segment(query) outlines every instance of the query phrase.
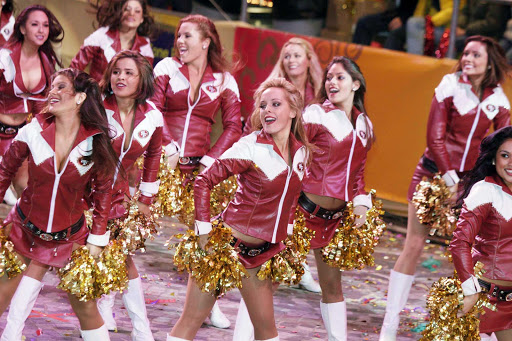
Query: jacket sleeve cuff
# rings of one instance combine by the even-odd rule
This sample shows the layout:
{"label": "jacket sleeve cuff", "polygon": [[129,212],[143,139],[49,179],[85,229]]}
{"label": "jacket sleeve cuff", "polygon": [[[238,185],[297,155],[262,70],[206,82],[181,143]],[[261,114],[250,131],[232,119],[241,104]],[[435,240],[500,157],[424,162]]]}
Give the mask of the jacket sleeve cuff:
{"label": "jacket sleeve cuff", "polygon": [[165,147],[165,155],[167,156],[171,156],[179,152],[179,147],[175,141],[173,141],[166,146]]}
{"label": "jacket sleeve cuff", "polygon": [[290,225],[290,222],[287,226],[287,233],[288,235],[292,235],[293,233],[294,228],[294,224],[292,222]]}
{"label": "jacket sleeve cuff", "polygon": [[460,180],[455,170],[448,170],[442,177],[448,187],[450,187],[458,183]]}
{"label": "jacket sleeve cuff", "polygon": [[141,194],[138,199],[139,202],[146,205],[151,205],[153,202],[153,196],[148,196]]}
{"label": "jacket sleeve cuff", "polygon": [[210,167],[213,163],[215,160],[215,159],[209,156],[205,155],[201,158],[200,163],[206,167]]}
{"label": "jacket sleeve cuff", "polygon": [[364,206],[368,208],[369,210],[372,206],[371,194],[365,194],[363,195],[358,195],[354,198],[353,203],[354,207],[359,206]]}
{"label": "jacket sleeve cuff", "polygon": [[148,197],[152,197],[154,195],[158,193],[159,188],[160,180],[158,180],[154,182],[141,182],[139,188],[141,192],[141,194]]}
{"label": "jacket sleeve cuff", "polygon": [[196,219],[194,226],[195,233],[198,235],[204,235],[209,233],[212,229],[212,225],[210,222],[206,222],[198,221]]}
{"label": "jacket sleeve cuff", "polygon": [[106,233],[102,235],[90,234],[89,235],[87,239],[87,242],[94,245],[99,246],[105,246],[108,244],[110,237],[110,231],[106,231]]}
{"label": "jacket sleeve cuff", "polygon": [[469,296],[481,292],[481,288],[476,277],[472,276],[462,283],[461,288],[462,286],[464,296]]}

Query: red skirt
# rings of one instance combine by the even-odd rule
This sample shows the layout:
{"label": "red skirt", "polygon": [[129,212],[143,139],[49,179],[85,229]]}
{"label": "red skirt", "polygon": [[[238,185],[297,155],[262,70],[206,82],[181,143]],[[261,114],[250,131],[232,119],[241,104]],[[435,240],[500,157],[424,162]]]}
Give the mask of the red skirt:
{"label": "red skirt", "polygon": [[49,266],[60,268],[64,266],[69,262],[73,248],[73,244],[85,245],[90,230],[86,226],[85,218],[82,226],[78,232],[70,236],[67,240],[51,241],[46,241],[36,236],[24,226],[23,222],[16,211],[16,204],[11,210],[4,222],[4,226],[12,222],[12,227],[8,238],[13,242],[15,251],[23,256]]}
{"label": "red skirt", "polygon": [[[242,264],[246,269],[250,269],[259,267],[283,250],[285,247],[284,243],[280,242],[278,243],[271,243],[268,249],[256,256],[250,257],[252,256],[238,254],[238,258]],[[246,243],[242,243],[249,247],[254,245],[247,245]]]}
{"label": "red skirt", "polygon": [[311,249],[319,249],[324,247],[329,244],[334,236],[336,229],[340,222],[342,218],[334,219],[325,219],[315,216],[311,216],[311,214],[307,212],[299,205],[304,215],[305,223],[306,227],[315,232],[315,234],[311,241],[310,246]]}
{"label": "red skirt", "polygon": [[[480,315],[480,333],[489,333],[505,330],[512,329],[512,301],[507,302],[505,301],[500,301],[495,297],[491,297],[489,302],[496,305],[498,311],[492,311],[484,307],[485,314]],[[500,289],[507,290],[507,291],[512,290],[512,287],[504,287],[500,286]]]}

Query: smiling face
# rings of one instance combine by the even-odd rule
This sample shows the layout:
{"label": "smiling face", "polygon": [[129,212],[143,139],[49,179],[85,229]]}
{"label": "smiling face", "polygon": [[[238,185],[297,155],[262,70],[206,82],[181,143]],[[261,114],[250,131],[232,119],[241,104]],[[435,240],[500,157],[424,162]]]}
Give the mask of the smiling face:
{"label": "smiling face", "polygon": [[140,79],[140,73],[136,63],[133,59],[129,58],[122,58],[117,61],[112,70],[110,81],[112,90],[117,98],[133,98],[137,92]]}
{"label": "smiling face", "polygon": [[292,120],[296,115],[291,109],[284,89],[272,87],[267,89],[262,93],[259,108],[260,106],[260,117],[264,131],[268,134],[273,136],[276,135],[289,135],[292,123]]}
{"label": "smiling face", "polygon": [[84,101],[82,97],[79,93],[75,93],[73,86],[69,78],[61,74],[61,75],[56,76],[52,82],[48,97],[49,111],[56,116],[64,115],[71,112],[78,112],[79,104]]}
{"label": "smiling face", "polygon": [[144,19],[144,15],[142,6],[140,2],[136,0],[129,0],[123,5],[122,10],[121,26],[121,30],[137,29]]}
{"label": "smiling face", "polygon": [[38,10],[34,10],[29,14],[27,19],[24,25],[20,26],[20,30],[24,37],[24,43],[32,44],[38,47],[42,46],[48,38],[49,34],[49,21],[47,15],[42,11]]}
{"label": "smiling face", "polygon": [[352,77],[347,72],[341,63],[334,63],[328,71],[327,74],[325,84],[325,91],[330,102],[337,107],[342,108],[346,108],[346,110],[351,110],[353,105],[354,93],[358,89],[360,85],[359,81],[353,81]]}
{"label": "smiling face", "polygon": [[488,62],[488,55],[485,44],[481,42],[477,41],[470,41],[466,46],[461,57],[460,63],[462,68],[462,72],[466,75],[471,78],[473,77],[478,78],[484,76],[487,70]]}
{"label": "smiling face", "polygon": [[499,147],[495,157],[496,170],[498,174],[503,180],[508,187],[512,190],[512,139],[508,139]]}
{"label": "smiling face", "polygon": [[289,78],[296,77],[307,73],[309,65],[309,60],[307,56],[306,51],[300,45],[296,44],[289,44],[284,48],[283,59],[283,66],[285,71]]}
{"label": "smiling face", "polygon": [[189,63],[194,61],[200,58],[207,58],[208,52],[209,39],[205,39],[200,32],[196,23],[188,22],[184,22],[180,27],[177,36],[177,46],[176,46],[180,60],[184,63]]}

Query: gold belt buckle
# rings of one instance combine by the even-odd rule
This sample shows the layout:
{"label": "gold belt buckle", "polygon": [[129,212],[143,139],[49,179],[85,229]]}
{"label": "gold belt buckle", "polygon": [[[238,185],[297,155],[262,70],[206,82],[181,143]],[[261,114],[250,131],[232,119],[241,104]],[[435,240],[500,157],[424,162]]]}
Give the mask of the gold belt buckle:
{"label": "gold belt buckle", "polygon": [[512,292],[510,293],[508,293],[505,298],[505,301],[509,302],[512,301]]}
{"label": "gold belt buckle", "polygon": [[48,242],[48,241],[52,241],[54,239],[52,235],[45,233],[43,233],[39,235],[40,239],[41,239]]}
{"label": "gold belt buckle", "polygon": [[179,163],[183,165],[185,165],[189,164],[190,160],[190,157],[180,157],[179,159]]}
{"label": "gold belt buckle", "polygon": [[258,255],[262,253],[261,249],[252,249],[247,252],[247,254],[248,256],[253,257]]}

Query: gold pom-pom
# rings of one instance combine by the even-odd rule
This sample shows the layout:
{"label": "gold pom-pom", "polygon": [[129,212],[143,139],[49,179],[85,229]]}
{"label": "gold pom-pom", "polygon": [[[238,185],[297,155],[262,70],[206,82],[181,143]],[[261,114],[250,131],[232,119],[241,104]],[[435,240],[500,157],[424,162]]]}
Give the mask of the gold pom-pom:
{"label": "gold pom-pom", "polygon": [[[235,288],[239,288],[243,285],[241,281],[243,277],[248,277],[248,273],[238,259],[237,253],[230,244],[232,237],[231,229],[223,226],[221,221],[217,220],[212,223],[212,231],[210,231],[208,241],[205,246],[206,251],[205,255],[201,257],[199,253],[198,238],[193,231],[189,231],[183,241],[176,245],[177,251],[175,255],[175,264],[182,269],[187,269],[196,282],[201,291],[210,293],[216,297],[221,297],[228,291]],[[176,263],[177,254],[179,254],[179,258]]]}
{"label": "gold pom-pom", "polygon": [[425,177],[422,180],[416,187],[416,191],[413,195],[412,202],[416,210],[417,217],[422,224],[430,226],[430,236],[435,234],[442,237],[452,235],[455,228],[459,213],[459,210],[453,209],[450,203],[451,192],[439,173],[430,180]]}
{"label": "gold pom-pom", "polygon": [[96,279],[97,267],[96,262],[85,245],[74,250],[71,257],[71,261],[64,267],[57,271],[61,281],[57,287],[69,293],[74,295],[81,301],[88,301],[100,297],[101,293],[97,284]]}
{"label": "gold pom-pom", "polygon": [[219,215],[225,209],[229,203],[234,197],[236,191],[238,187],[236,178],[235,176],[231,176],[215,186],[212,191],[210,198],[210,212],[212,217]]}
{"label": "gold pom-pom", "polygon": [[[480,340],[479,331],[479,315],[485,313],[484,307],[494,311],[496,310],[496,306],[490,303],[487,293],[480,293],[478,301],[468,313],[459,318],[457,314],[459,310],[463,305],[463,293],[460,280],[455,272],[453,277],[443,277],[433,284],[427,299],[427,308],[430,312],[430,318],[429,323],[426,328],[422,333],[421,341],[468,340]],[[480,277],[482,270],[482,263],[478,262],[475,266],[475,276]]]}
{"label": "gold pom-pom", "polygon": [[14,250],[14,244],[6,238],[3,228],[0,231],[0,277],[3,277],[6,273],[9,279],[10,279],[15,277],[26,269],[26,265],[20,260]]}
{"label": "gold pom-pom", "polygon": [[378,243],[381,236],[385,228],[385,224],[380,216],[385,212],[382,209],[382,202],[375,199],[375,190],[371,190],[372,206],[366,213],[366,220],[364,224],[358,228],[354,228],[355,216],[352,202],[348,202],[343,214],[343,216],[330,243],[322,249],[322,254],[324,262],[329,265],[344,270],[362,269],[368,266],[374,266],[374,259],[373,255],[375,247]]}
{"label": "gold pom-pom", "polygon": [[112,291],[121,291],[125,290],[128,284],[128,275],[126,263],[126,249],[121,240],[112,240],[103,250],[97,262],[96,279],[97,284],[101,293],[106,294],[110,293]]}
{"label": "gold pom-pom", "polygon": [[[200,267],[202,261],[206,255],[206,251],[200,248],[198,244],[199,237],[195,234],[193,230],[187,230],[186,234],[179,234],[172,236],[170,240],[166,242],[166,245],[169,245],[169,249],[176,248],[176,250],[173,259],[174,263],[177,267],[178,271],[183,271],[185,270],[190,273],[196,268]],[[181,239],[181,241],[174,244],[169,241],[174,238]]]}

